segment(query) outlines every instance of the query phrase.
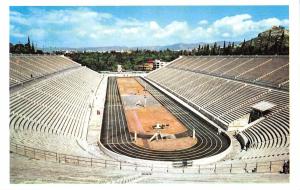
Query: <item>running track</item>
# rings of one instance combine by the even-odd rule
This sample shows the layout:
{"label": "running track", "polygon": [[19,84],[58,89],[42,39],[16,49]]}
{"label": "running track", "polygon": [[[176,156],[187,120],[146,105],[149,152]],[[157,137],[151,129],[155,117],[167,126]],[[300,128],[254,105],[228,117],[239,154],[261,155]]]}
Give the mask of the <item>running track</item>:
{"label": "running track", "polygon": [[[116,153],[135,158],[148,160],[171,161],[193,160],[212,156],[220,153],[227,149],[230,143],[228,137],[217,134],[217,130],[204,120],[193,114],[185,108],[177,103],[173,100],[165,95],[150,84],[147,83],[147,90],[168,110],[190,130],[195,129],[198,141],[194,146],[184,150],[172,151],[159,151],[146,149],[139,147],[132,143],[131,137],[127,127],[127,124],[118,89],[116,79],[115,77],[109,77],[108,82],[108,87],[104,113],[104,117],[101,134],[101,143],[108,149]],[[137,79],[141,84],[146,83],[143,79]]]}

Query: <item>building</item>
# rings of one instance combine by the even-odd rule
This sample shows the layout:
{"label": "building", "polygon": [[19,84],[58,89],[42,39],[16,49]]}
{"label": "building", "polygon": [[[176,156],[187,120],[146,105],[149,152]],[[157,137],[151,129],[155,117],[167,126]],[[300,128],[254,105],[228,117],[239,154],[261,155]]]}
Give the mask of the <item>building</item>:
{"label": "building", "polygon": [[165,66],[167,63],[168,62],[164,62],[160,60],[154,60],[153,66],[153,70],[158,69]]}
{"label": "building", "polygon": [[122,65],[117,65],[117,72],[122,72]]}
{"label": "building", "polygon": [[142,71],[152,71],[154,66],[154,64],[152,63],[147,63],[149,62],[142,64],[141,65],[137,65],[137,70]]}

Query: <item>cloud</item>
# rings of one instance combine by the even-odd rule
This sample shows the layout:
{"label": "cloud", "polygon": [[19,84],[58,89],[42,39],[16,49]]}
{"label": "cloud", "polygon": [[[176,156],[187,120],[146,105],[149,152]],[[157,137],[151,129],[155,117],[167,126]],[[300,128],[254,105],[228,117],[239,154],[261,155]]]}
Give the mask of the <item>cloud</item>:
{"label": "cloud", "polygon": [[154,33],[153,37],[161,39],[161,38],[176,37],[180,37],[178,38],[184,37],[180,34],[184,33],[188,33],[189,27],[187,23],[186,22],[174,21],[162,28],[158,26],[159,27],[156,31],[158,32]]}
{"label": "cloud", "polygon": [[151,30],[156,31],[160,30],[161,29],[159,25],[158,26],[157,22],[153,21],[150,21],[149,26]]}
{"label": "cloud", "polygon": [[33,28],[35,29],[30,29],[28,32],[29,36],[34,36],[36,40],[37,39],[44,39],[44,36],[45,38],[47,32],[43,29],[37,28]]}
{"label": "cloud", "polygon": [[206,20],[202,20],[197,23],[200,25],[204,25],[208,24],[208,21]]}
{"label": "cloud", "polygon": [[138,20],[134,18],[123,19],[115,18],[116,22],[115,20],[115,25],[119,27],[141,27],[145,26],[146,23]]}
{"label": "cloud", "polygon": [[241,15],[228,16],[215,21],[212,25],[212,31],[216,34],[225,34],[223,33],[229,34],[224,36],[224,37],[228,36],[237,37],[242,36],[248,33],[257,33],[270,28],[271,27],[275,25],[281,25],[288,26],[288,21],[286,20],[280,20],[276,18],[272,18],[264,19],[257,21],[253,20],[251,15],[247,14],[239,14]]}
{"label": "cloud", "polygon": [[109,13],[101,12],[85,8],[46,10],[36,8],[27,14],[15,11],[10,11],[10,36],[17,38],[24,38],[29,35],[35,40],[41,43],[49,43],[49,41],[55,41],[57,46],[100,46],[121,45],[134,46],[171,44],[176,43],[183,42],[187,43],[208,42],[223,40],[241,40],[255,36],[259,33],[275,25],[289,26],[289,19],[281,20],[275,17],[258,20],[254,20],[250,14],[241,14],[224,17],[211,22],[204,20],[199,20],[196,25],[192,25],[186,21],[173,20],[163,26],[156,20],[147,21],[136,18],[119,18]]}
{"label": "cloud", "polygon": [[27,20],[26,16],[21,13],[15,11],[11,11],[10,14],[10,22],[12,23],[24,25],[29,25],[30,23],[28,19]]}
{"label": "cloud", "polygon": [[135,35],[139,33],[139,32],[143,32],[141,30],[141,28],[137,27],[133,27],[129,28],[124,28],[123,31],[126,35],[128,34],[131,35],[129,34]]}
{"label": "cloud", "polygon": [[[235,41],[256,36],[258,33],[268,29],[275,25],[277,26],[280,25],[287,27],[289,26],[289,22],[287,19],[281,20],[277,18],[269,18],[255,21],[250,14],[238,14],[240,15],[227,16],[214,21],[211,25],[207,24],[205,28],[201,26],[191,30],[190,32],[194,38],[205,38],[208,42],[223,40],[228,40]],[[199,23],[200,24],[201,20]]]}
{"label": "cloud", "polygon": [[226,38],[230,36],[230,34],[226,32],[222,34],[223,35],[221,36]]}
{"label": "cloud", "polygon": [[10,34],[12,37],[23,38],[27,36],[25,35],[19,31],[19,29],[14,26],[16,25],[10,25]]}

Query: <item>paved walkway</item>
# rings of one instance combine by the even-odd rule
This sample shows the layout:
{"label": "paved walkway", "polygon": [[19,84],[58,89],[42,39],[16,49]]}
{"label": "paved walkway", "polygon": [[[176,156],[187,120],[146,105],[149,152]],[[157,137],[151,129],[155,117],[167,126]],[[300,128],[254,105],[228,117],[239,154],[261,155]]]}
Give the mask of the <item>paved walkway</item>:
{"label": "paved walkway", "polygon": [[93,145],[97,145],[97,141],[99,141],[101,130],[103,116],[104,110],[105,98],[106,96],[107,82],[108,77],[106,76],[105,75],[102,81],[97,90],[96,95],[93,106],[88,128],[87,139],[88,144]]}

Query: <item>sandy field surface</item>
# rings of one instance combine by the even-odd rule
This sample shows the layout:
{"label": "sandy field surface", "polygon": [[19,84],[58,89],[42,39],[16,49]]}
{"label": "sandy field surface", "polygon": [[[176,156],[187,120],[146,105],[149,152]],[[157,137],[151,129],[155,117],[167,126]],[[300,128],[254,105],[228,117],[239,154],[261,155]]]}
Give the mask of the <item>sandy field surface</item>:
{"label": "sandy field surface", "polygon": [[154,150],[165,151],[173,151],[180,150],[192,147],[194,145],[197,143],[197,140],[192,138],[193,137],[183,137],[185,138],[175,139],[164,139],[154,140],[151,142],[150,142],[147,140],[139,138],[137,140],[136,145],[141,147],[150,149]]}
{"label": "sandy field surface", "polygon": [[[145,91],[142,85],[137,81],[133,78],[118,78],[117,82],[121,98],[123,103],[124,109],[129,131],[133,133],[137,132],[137,134],[154,135],[158,130],[153,128],[157,123],[167,125],[163,129],[159,129],[161,134],[177,134],[182,133],[187,131],[187,128],[174,116],[165,108],[160,104],[156,101],[149,101],[149,104],[143,106],[143,101],[140,101],[142,105],[136,105],[136,101],[143,100],[145,94],[149,100],[154,98],[149,92]],[[148,139],[143,139],[139,138],[135,143],[139,146],[150,149],[157,150],[171,151],[189,148],[195,144],[196,144],[197,140],[190,137],[182,137],[184,138],[170,139],[164,139],[156,141],[149,142]]]}

